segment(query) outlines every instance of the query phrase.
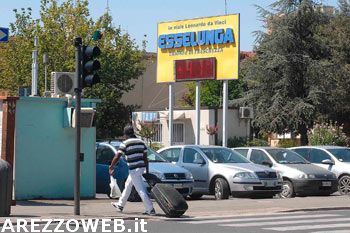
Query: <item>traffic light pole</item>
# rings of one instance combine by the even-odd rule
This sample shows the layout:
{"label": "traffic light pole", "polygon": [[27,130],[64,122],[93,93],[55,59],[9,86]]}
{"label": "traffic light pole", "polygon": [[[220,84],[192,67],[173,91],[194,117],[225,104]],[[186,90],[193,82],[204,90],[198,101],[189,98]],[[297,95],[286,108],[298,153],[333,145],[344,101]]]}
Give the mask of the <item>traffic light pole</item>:
{"label": "traffic light pole", "polygon": [[81,103],[82,81],[82,76],[81,78],[82,72],[82,39],[78,37],[77,39],[76,37],[74,42],[75,48],[75,68],[76,78],[78,79],[78,83],[77,88],[75,88],[76,101],[75,112],[75,119],[76,137],[75,146],[76,144],[75,159],[75,171],[74,194],[74,215],[80,215],[80,164],[81,130],[80,117],[81,107]]}

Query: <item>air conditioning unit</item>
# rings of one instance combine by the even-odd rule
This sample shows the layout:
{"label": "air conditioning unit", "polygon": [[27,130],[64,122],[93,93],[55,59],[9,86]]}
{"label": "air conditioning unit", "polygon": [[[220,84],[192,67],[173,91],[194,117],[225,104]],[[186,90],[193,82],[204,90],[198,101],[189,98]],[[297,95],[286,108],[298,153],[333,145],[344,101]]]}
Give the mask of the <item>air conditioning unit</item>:
{"label": "air conditioning unit", "polygon": [[[91,108],[81,108],[81,115],[80,113],[81,119],[81,127],[85,128],[89,128],[93,126],[93,122],[95,113],[96,112],[95,109]],[[74,109],[72,116],[71,125],[72,123],[72,128],[74,128],[76,127],[75,122],[76,115],[76,111]]]}
{"label": "air conditioning unit", "polygon": [[74,95],[74,90],[77,86],[77,79],[74,72],[52,72],[51,75],[51,90],[52,96],[57,97],[65,96],[67,94]]}
{"label": "air conditioning unit", "polygon": [[239,112],[239,114],[240,118],[247,119],[253,119],[254,115],[253,114],[253,108],[249,107],[240,107]]}

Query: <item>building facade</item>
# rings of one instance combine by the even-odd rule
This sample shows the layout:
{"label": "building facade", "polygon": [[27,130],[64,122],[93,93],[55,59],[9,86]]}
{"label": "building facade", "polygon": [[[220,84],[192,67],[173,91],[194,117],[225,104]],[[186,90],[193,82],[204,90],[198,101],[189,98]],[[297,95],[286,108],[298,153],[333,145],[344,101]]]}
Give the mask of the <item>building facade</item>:
{"label": "building facade", "polygon": [[[170,146],[169,137],[169,130],[168,111],[140,111],[133,113],[133,121],[135,128],[140,129],[140,123],[147,123],[151,126],[154,127],[156,132],[152,139],[153,142],[159,143],[163,146]],[[222,109],[201,109],[200,130],[200,145],[222,145]],[[191,109],[178,109],[174,110],[173,133],[173,145],[195,144],[195,133],[196,111]],[[249,121],[246,119],[239,118],[239,111],[236,109],[228,109],[228,138],[239,137],[248,137],[249,133]],[[209,127],[217,127],[217,133],[211,136],[208,131]]]}

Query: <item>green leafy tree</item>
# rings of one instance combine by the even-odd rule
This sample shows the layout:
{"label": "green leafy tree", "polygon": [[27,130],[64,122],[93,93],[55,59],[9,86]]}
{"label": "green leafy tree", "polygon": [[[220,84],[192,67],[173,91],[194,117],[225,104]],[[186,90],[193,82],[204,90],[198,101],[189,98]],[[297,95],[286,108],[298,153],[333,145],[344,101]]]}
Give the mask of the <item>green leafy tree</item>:
{"label": "green leafy tree", "polygon": [[[223,82],[215,80],[206,80],[201,82],[200,92],[201,94],[201,105],[211,107],[218,107],[222,106],[222,102],[223,102],[222,98]],[[233,100],[242,97],[244,89],[244,83],[242,77],[237,80],[232,80],[228,82],[229,96],[229,100]],[[185,93],[182,98],[182,104],[189,106],[194,106],[195,102],[195,94],[196,82],[191,82],[187,84],[188,92]]]}
{"label": "green leafy tree", "polygon": [[329,78],[328,92],[328,96],[330,104],[326,105],[326,118],[337,122],[344,125],[344,131],[350,135],[350,94],[349,90],[350,86],[350,23],[350,1],[346,0],[339,0],[339,10],[331,20],[329,25],[323,27],[321,31],[326,44],[329,48],[331,56],[329,60],[331,64],[328,69],[327,72],[331,74],[326,78]]}
{"label": "green leafy tree", "polygon": [[138,126],[137,129],[137,135],[139,135],[142,139],[146,139],[152,149],[152,138],[156,135],[157,131],[157,129],[155,123],[156,122],[146,122],[138,121],[139,128]]}
{"label": "green leafy tree", "polygon": [[308,144],[307,131],[312,127],[314,118],[319,114],[321,108],[327,101],[326,97],[327,73],[328,61],[323,59],[329,56],[328,49],[318,35],[319,28],[329,22],[329,17],[321,11],[318,4],[310,0],[280,0],[271,6],[270,11],[260,8],[260,12],[263,18],[267,22],[268,28],[267,32],[259,32],[257,37],[256,58],[245,63],[247,72],[245,78],[249,89],[239,103],[253,106],[256,116],[253,122],[253,126],[267,132],[283,133],[287,131],[301,134],[301,145]]}
{"label": "green leafy tree", "polygon": [[[123,33],[120,27],[113,26],[111,16],[107,14],[102,15],[95,23],[91,18],[88,8],[88,0],[77,1],[69,0],[63,2],[55,0],[41,0],[40,18],[35,21],[32,17],[32,12],[30,8],[26,9],[15,10],[16,21],[10,25],[11,35],[9,43],[0,45],[1,54],[0,59],[2,66],[0,70],[0,89],[9,90],[12,94],[16,94],[19,87],[31,85],[31,54],[33,47],[34,35],[39,38],[39,92],[44,93],[44,81],[43,66],[41,57],[45,51],[49,57],[48,72],[57,71],[75,71],[73,39],[78,36],[82,37],[85,44],[98,45],[103,53],[99,58],[102,67],[99,73],[102,81],[92,89],[84,89],[84,98],[100,98],[103,102],[97,106],[97,138],[113,138],[122,134],[122,130],[125,124],[130,122],[133,106],[124,106],[120,101],[122,95],[133,87],[130,81],[140,76],[144,70],[144,66],[142,62],[144,50],[139,48],[127,33]],[[97,42],[91,41],[91,36],[98,28],[103,34],[103,38]]]}

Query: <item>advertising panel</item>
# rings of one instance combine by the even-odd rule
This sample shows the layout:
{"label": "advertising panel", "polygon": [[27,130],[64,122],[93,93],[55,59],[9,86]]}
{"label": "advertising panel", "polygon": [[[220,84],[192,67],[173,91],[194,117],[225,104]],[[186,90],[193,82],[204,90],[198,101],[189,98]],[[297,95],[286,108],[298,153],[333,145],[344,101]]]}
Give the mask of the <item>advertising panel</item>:
{"label": "advertising panel", "polygon": [[157,71],[157,83],[169,83],[177,81],[198,80],[202,80],[208,76],[208,79],[225,80],[237,79],[239,74],[239,20],[239,14],[219,16],[205,18],[200,18],[170,22],[158,23],[158,30],[157,55],[158,56]]}

